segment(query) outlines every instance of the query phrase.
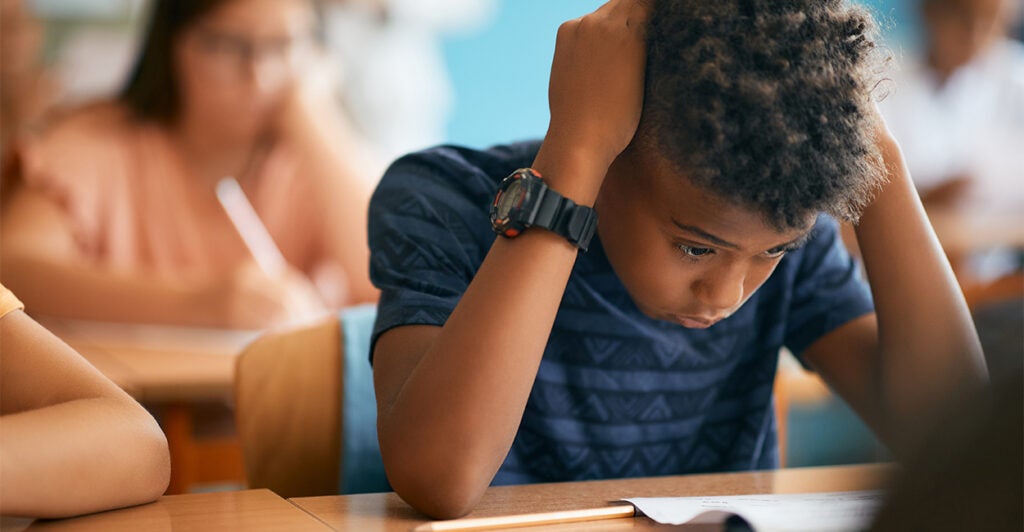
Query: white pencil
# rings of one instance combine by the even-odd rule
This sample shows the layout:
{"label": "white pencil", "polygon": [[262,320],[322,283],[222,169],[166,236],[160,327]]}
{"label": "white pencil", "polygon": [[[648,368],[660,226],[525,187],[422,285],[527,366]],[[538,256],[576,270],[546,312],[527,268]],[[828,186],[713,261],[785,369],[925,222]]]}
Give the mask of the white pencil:
{"label": "white pencil", "polygon": [[282,253],[273,240],[269,232],[258,216],[255,210],[238,183],[233,177],[229,176],[218,181],[216,188],[216,194],[219,201],[250,252],[261,269],[270,276],[275,277],[286,271],[287,263]]}

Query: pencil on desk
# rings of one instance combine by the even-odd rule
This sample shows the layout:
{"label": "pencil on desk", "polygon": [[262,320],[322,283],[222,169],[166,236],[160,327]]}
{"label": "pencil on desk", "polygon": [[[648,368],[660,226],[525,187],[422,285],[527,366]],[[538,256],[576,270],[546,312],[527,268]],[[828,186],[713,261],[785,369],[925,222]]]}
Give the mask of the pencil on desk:
{"label": "pencil on desk", "polygon": [[258,216],[254,208],[245,195],[238,182],[232,177],[228,176],[220,180],[216,186],[216,194],[219,201],[250,252],[261,269],[270,276],[277,276],[285,272],[287,263],[280,250],[274,242],[269,232]]}
{"label": "pencil on desk", "polygon": [[625,504],[599,508],[514,515],[429,522],[413,528],[412,532],[431,532],[485,530],[543,525],[622,518],[632,518],[636,514],[633,505]]}

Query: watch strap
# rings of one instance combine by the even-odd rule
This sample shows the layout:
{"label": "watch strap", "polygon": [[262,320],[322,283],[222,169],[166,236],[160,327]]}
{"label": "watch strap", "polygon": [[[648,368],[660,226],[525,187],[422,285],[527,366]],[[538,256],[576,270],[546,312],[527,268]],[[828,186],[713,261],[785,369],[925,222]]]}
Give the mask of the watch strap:
{"label": "watch strap", "polygon": [[542,193],[530,225],[544,228],[562,236],[585,252],[596,230],[597,222],[597,213],[593,208],[579,205],[543,184]]}

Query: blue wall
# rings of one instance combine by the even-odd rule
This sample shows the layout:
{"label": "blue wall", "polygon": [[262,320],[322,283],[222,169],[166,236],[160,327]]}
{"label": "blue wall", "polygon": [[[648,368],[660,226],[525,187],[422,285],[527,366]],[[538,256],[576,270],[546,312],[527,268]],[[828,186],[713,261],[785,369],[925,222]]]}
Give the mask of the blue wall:
{"label": "blue wall", "polygon": [[567,1],[563,0],[501,0],[493,25],[476,35],[445,41],[444,50],[455,89],[455,106],[448,130],[448,141],[478,147],[482,147],[497,143],[543,136],[548,122],[547,86],[557,29],[561,22],[589,13],[604,2],[596,0]]}

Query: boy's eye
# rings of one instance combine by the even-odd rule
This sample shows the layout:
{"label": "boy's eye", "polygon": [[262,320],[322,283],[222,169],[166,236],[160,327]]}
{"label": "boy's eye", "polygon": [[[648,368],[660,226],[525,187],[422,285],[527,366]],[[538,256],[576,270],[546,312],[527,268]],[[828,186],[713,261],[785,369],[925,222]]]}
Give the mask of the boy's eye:
{"label": "boy's eye", "polygon": [[704,256],[710,254],[713,250],[709,248],[699,247],[695,247],[684,245],[679,245],[678,247],[682,253],[686,256],[695,258]]}
{"label": "boy's eye", "polygon": [[807,239],[806,237],[802,239],[767,251],[766,250],[765,256],[771,259],[779,258],[787,254],[787,253],[795,251],[801,248],[806,243]]}

